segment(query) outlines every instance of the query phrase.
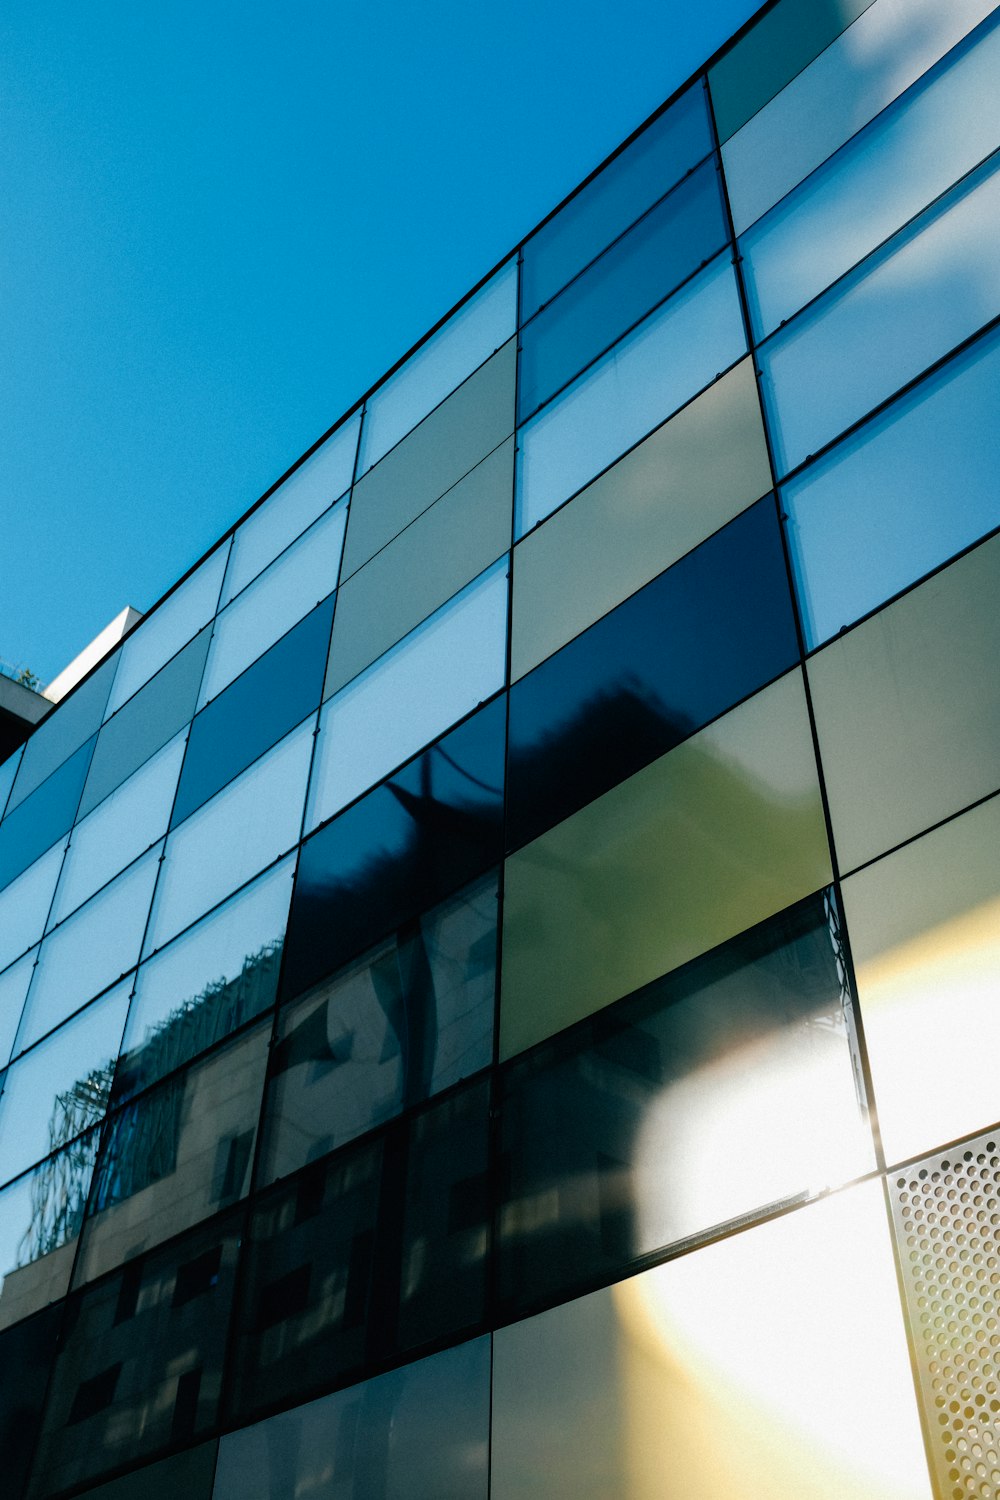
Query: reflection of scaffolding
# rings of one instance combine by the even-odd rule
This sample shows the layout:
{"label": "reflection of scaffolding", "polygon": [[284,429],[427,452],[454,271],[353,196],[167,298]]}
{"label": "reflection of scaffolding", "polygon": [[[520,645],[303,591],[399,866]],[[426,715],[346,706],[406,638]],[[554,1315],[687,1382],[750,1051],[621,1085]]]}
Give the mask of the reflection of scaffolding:
{"label": "reflection of scaffolding", "polygon": [[[18,1247],[17,1266],[26,1266],[75,1238],[83,1223],[97,1146],[89,1128],[102,1119],[113,1089],[119,1095],[173,1072],[274,1002],[283,942],[277,938],[246,958],[239,974],[231,980],[216,980],[167,1014],[117,1074],[114,1060],[95,1069],[55,1098],[48,1132],[50,1153],[31,1180],[31,1221]],[[176,1159],[184,1079],[182,1075],[120,1109],[108,1124],[93,1212],[122,1200],[171,1172]]]}

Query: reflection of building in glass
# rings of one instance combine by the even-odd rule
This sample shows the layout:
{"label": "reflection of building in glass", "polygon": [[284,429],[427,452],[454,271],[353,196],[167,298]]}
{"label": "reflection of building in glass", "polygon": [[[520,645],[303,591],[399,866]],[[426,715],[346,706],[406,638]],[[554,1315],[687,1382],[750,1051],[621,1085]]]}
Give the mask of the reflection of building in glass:
{"label": "reflection of building in glass", "polygon": [[0,766],[0,1433],[5,1493],[17,1497],[369,1500],[687,1500],[959,1500],[1000,1495],[1000,1367],[996,1271],[1000,1104],[989,1063],[1000,1045],[1000,685],[997,270],[1000,23],[985,0],[776,0],[505,261],[141,622],[126,614],[63,681],[59,705]]}

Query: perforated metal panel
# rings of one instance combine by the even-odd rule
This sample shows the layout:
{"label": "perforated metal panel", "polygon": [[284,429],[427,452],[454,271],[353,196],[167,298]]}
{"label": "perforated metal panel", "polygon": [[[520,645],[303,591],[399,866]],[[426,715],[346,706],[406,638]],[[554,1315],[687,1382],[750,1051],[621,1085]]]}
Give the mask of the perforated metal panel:
{"label": "perforated metal panel", "polygon": [[980,1137],[949,1153],[924,1160],[890,1179],[891,1195],[900,1249],[906,1297],[915,1338],[918,1369],[939,1489],[945,1500],[996,1500],[1000,1495],[1000,1257],[997,1250],[1000,1221],[1000,1132]]}

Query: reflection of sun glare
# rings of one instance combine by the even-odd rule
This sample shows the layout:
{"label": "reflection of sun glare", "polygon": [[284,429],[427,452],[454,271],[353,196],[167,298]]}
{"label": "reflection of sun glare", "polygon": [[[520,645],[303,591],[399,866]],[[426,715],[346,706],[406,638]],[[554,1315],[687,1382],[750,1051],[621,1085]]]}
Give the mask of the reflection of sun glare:
{"label": "reflection of sun glare", "polygon": [[703,1500],[738,1494],[744,1500],[929,1500],[929,1485],[880,1186],[870,1182],[690,1254],[612,1288],[621,1337],[619,1355],[629,1500],[698,1495]]}

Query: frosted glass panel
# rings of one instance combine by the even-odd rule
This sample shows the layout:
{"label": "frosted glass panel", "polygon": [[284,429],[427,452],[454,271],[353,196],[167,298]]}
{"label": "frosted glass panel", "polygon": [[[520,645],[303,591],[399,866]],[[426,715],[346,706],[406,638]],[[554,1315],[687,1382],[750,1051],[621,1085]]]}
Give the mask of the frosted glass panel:
{"label": "frosted glass panel", "polygon": [[171,833],[144,953],[154,951],[295,844],[299,836],[315,723],[311,718]]}
{"label": "frosted glass panel", "polygon": [[21,1017],[24,1003],[32,976],[38,949],[33,949],[0,974],[0,1064],[5,1065],[9,1059]]}
{"label": "frosted glass panel", "polygon": [[366,408],[362,434],[359,473],[366,471],[496,350],[517,330],[517,263],[512,260],[371,398]]}
{"label": "frosted glass panel", "polygon": [[238,528],[233,537],[232,550],[221,601],[226,604],[324,512],[329,505],[349,490],[352,480],[360,419],[357,414],[335,433]]}
{"label": "frosted glass panel", "polygon": [[521,431],[518,519],[518,535],[524,534],[742,355],[747,347],[732,264],[725,256],[716,261],[650,317]]}
{"label": "frosted glass panel", "polygon": [[184,752],[184,736],[180,734],[74,828],[49,923],[50,927],[63,920],[96,891],[165,834]]}
{"label": "frosted glass panel", "polygon": [[159,849],[155,849],[119,877],[43,942],[17,1042],[17,1052],[32,1044],[118,978],[137,962],[158,867]]}
{"label": "frosted glass panel", "polygon": [[935,208],[785,329],[760,348],[759,356],[780,473],[789,471],[1000,311],[1000,261],[995,250],[1000,234],[1000,170],[993,166]]}
{"label": "frosted glass panel", "polygon": [[[738,235],[917,80],[993,8],[993,0],[953,0],[945,6],[938,0],[878,0],[723,146],[722,153],[735,229]],[[954,116],[944,119],[945,138],[923,137],[923,146],[944,157],[961,147],[962,131],[977,132],[978,122],[963,120],[961,102],[953,103]],[[997,90],[976,101],[987,121],[996,117]],[[908,172],[932,170],[932,160],[911,160]],[[894,129],[880,135],[880,150],[893,150]],[[891,186],[905,193],[910,185],[902,178]],[[870,200],[863,205],[871,214],[878,211],[879,204]],[[975,92],[978,85],[971,76],[966,87]],[[995,135],[979,156],[996,145]],[[812,246],[818,258],[821,246]]]}
{"label": "frosted glass panel", "polygon": [[482,575],[323,707],[315,772],[310,791],[307,825],[310,829],[346,805],[504,685],[507,605],[507,565],[506,558]]}
{"label": "frosted glass panel", "polygon": [[215,612],[225,571],[229,547],[227,538],[174,593],[129,634],[123,647],[118,670],[106,712],[108,717],[135,692],[207,623]]}
{"label": "frosted glass panel", "polygon": [[798,592],[808,647],[815,647],[1000,524],[1000,498],[995,477],[1000,469],[1000,425],[997,421],[997,392],[1000,387],[1000,336],[994,334],[981,341],[847,439],[783,489]]}
{"label": "frosted glass panel", "polygon": [[0,971],[38,941],[42,935],[60,871],[67,842],[65,837],[0,893]]}

